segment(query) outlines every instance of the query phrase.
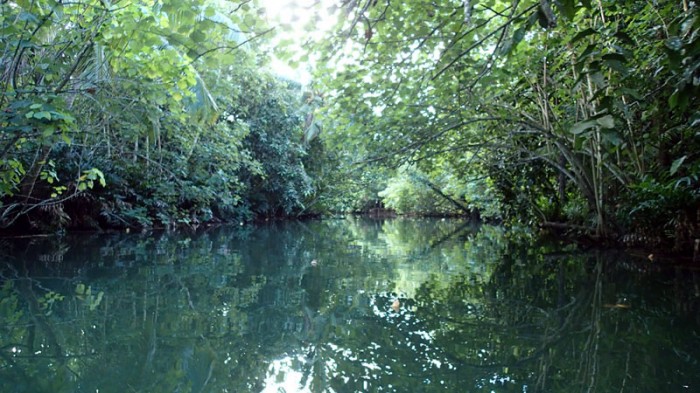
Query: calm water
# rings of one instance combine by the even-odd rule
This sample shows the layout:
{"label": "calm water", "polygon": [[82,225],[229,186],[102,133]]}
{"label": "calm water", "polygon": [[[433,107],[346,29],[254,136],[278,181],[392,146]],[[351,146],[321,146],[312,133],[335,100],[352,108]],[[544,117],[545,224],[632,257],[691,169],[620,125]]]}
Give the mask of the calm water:
{"label": "calm water", "polygon": [[699,392],[700,388],[700,269],[689,267],[671,267],[618,253],[580,252],[569,246],[536,242],[527,234],[450,220],[374,220],[345,219],[236,228],[219,228],[192,234],[81,235],[61,239],[1,240],[3,261],[0,270],[0,392],[560,392]]}

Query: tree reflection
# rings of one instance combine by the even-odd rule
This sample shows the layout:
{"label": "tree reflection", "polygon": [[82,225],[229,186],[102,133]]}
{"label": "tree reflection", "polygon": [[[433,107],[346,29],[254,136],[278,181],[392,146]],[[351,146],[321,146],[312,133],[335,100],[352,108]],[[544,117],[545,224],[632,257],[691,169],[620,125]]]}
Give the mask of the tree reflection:
{"label": "tree reflection", "polygon": [[0,391],[33,392],[190,392],[293,391],[330,392],[385,391],[389,392],[434,391],[560,392],[583,391],[670,391],[698,386],[698,299],[694,274],[637,261],[624,255],[598,252],[582,253],[569,246],[535,240],[530,233],[489,226],[477,227],[455,220],[406,220],[372,221],[351,219],[300,223],[277,223],[250,230],[222,228],[191,234],[112,235],[47,242],[16,243],[7,248],[0,290]]}

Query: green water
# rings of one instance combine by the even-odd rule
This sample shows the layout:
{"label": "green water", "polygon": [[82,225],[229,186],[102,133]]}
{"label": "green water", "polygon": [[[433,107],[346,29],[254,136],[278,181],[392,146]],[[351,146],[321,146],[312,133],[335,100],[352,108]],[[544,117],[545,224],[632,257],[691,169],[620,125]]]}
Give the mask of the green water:
{"label": "green water", "polygon": [[700,392],[700,271],[693,267],[669,266],[616,252],[578,251],[571,246],[537,242],[527,233],[490,226],[473,226],[458,220],[376,220],[340,219],[212,229],[195,233],[166,233],[103,235],[82,234],[61,238],[1,240],[3,261],[0,270],[0,392],[586,392]]}

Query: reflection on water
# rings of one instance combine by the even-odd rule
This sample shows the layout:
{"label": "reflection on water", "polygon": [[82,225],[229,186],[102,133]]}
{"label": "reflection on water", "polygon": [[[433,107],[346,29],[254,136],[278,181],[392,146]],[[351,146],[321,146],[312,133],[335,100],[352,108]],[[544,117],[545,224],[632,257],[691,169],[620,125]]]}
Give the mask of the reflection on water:
{"label": "reflection on water", "polygon": [[0,269],[0,392],[495,392],[671,392],[700,390],[700,327],[700,279],[697,267],[668,267],[616,253],[578,252],[573,247],[534,241],[529,234],[451,220],[342,220],[278,223],[252,228],[219,228],[193,234],[85,235],[62,239],[2,240],[4,262]]}

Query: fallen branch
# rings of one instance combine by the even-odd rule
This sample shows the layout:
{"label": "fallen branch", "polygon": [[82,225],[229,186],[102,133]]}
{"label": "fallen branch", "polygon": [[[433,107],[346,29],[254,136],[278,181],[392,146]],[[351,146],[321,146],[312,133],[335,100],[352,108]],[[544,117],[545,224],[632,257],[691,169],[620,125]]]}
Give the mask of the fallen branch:
{"label": "fallen branch", "polygon": [[581,230],[590,233],[595,231],[595,228],[575,224],[556,222],[545,221],[540,224],[540,226],[545,227],[561,229],[570,229]]}

